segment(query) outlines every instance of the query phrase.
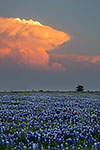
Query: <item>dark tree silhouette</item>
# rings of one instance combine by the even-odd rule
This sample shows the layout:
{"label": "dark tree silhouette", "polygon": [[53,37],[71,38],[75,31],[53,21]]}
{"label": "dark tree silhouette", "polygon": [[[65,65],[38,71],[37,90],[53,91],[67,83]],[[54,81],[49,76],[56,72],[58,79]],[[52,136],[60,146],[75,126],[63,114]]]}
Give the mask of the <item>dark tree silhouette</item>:
{"label": "dark tree silhouette", "polygon": [[83,86],[82,85],[78,85],[76,88],[78,92],[83,92],[84,90]]}
{"label": "dark tree silhouette", "polygon": [[39,92],[43,92],[43,90],[39,90]]}

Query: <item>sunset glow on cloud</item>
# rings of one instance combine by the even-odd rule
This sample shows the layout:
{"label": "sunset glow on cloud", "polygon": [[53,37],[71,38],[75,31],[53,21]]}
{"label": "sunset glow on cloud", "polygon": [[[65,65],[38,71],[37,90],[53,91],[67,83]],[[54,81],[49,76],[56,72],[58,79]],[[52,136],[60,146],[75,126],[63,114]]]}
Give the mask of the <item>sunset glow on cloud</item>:
{"label": "sunset glow on cloud", "polygon": [[49,69],[53,68],[54,69],[60,68],[64,69],[64,67],[60,64],[56,63],[50,67],[49,66],[49,56],[46,50],[51,51],[56,48],[60,45],[70,40],[70,36],[64,32],[58,31],[48,26],[43,25],[37,21],[21,19],[17,18],[0,18],[0,59],[12,59],[15,63],[20,64],[24,64],[34,69],[35,68],[36,69],[40,68]]}
{"label": "sunset glow on cloud", "polygon": [[62,67],[62,64],[57,63],[53,63],[51,67],[52,67],[53,70],[64,71],[66,71],[66,69],[63,65]]}
{"label": "sunset glow on cloud", "polygon": [[56,61],[57,62],[62,61],[64,65],[65,62],[80,63],[87,63],[92,65],[93,64],[100,64],[100,56],[86,56],[71,54],[50,54],[50,59],[51,57],[52,61]]}

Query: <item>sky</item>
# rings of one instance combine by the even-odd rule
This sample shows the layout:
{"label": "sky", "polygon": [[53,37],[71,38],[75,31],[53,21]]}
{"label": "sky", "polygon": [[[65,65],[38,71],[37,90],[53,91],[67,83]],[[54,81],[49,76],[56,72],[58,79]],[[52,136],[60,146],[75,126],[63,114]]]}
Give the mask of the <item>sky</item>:
{"label": "sky", "polygon": [[100,27],[100,0],[86,0],[82,1],[78,0],[29,0],[10,0],[8,1],[4,0],[0,0],[0,90],[59,90],[75,90],[77,85],[79,84],[83,85],[85,90],[100,90]]}

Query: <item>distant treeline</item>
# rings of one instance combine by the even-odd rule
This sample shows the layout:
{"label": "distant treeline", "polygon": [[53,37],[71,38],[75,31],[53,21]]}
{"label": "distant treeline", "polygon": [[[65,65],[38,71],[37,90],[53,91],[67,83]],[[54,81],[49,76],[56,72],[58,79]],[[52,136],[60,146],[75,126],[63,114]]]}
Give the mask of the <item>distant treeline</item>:
{"label": "distant treeline", "polygon": [[[37,90],[39,91],[31,90],[24,90],[26,91],[22,90],[24,91],[20,90],[15,90],[17,91],[13,90],[15,91],[0,91],[0,94],[19,94],[19,93],[21,94],[28,93],[26,94],[30,93],[28,94],[33,93],[80,93],[76,91],[64,91],[56,90],[58,91],[54,90],[56,91],[49,90],[45,91],[47,90]],[[83,93],[100,93],[100,91],[91,91],[87,90],[89,91],[83,91]]]}

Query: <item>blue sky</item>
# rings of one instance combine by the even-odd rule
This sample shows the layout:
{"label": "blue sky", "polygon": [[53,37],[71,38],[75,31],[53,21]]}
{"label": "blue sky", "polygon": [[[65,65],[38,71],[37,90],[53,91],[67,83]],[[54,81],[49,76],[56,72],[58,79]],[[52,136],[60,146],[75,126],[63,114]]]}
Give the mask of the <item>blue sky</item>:
{"label": "blue sky", "polygon": [[[38,21],[45,25],[49,26],[57,30],[59,30],[69,34],[71,36],[71,40],[65,43],[58,48],[51,52],[47,52],[51,54],[49,63],[52,63],[54,61],[61,64],[66,67],[66,71],[62,72],[39,71],[33,70],[23,66],[19,67],[17,64],[12,65],[10,61],[7,65],[5,61],[1,62],[1,76],[0,80],[1,84],[0,89],[37,89],[68,90],[74,90],[77,84],[83,84],[86,89],[90,89],[99,90],[100,88],[99,75],[100,77],[100,60],[96,63],[91,63],[95,59],[97,59],[97,56],[100,56],[100,2],[99,0],[93,1],[95,0],[86,0],[82,1],[78,0],[39,0],[16,0],[18,1],[12,0],[7,1],[5,0],[0,0],[0,16],[4,18],[13,18],[30,19]],[[55,55],[59,55],[59,56],[63,55],[63,59],[54,57]],[[83,60],[83,61],[76,61],[79,55]],[[85,62],[83,57],[88,57],[89,55],[88,62]],[[90,57],[93,56],[93,58]]]}

